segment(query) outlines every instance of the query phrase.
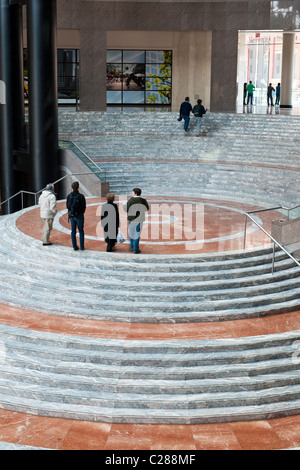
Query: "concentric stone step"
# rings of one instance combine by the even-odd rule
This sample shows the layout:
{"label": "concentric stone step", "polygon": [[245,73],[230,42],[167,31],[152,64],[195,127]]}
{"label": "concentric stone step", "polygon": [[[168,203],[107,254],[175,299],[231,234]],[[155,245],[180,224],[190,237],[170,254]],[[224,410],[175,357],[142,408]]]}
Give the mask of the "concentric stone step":
{"label": "concentric stone step", "polygon": [[[186,424],[258,420],[298,414],[300,410],[299,331],[230,339],[192,340],[139,340],[94,338],[38,331],[0,324],[0,408],[44,416],[104,422]],[[118,329],[118,322],[161,323],[213,322],[267,316],[300,308],[300,270],[284,253],[276,251],[275,271],[272,275],[272,249],[268,247],[222,253],[171,255],[142,255],[138,258],[128,254],[88,251],[75,253],[65,246],[42,247],[41,242],[23,233],[16,226],[17,219],[31,209],[0,219],[0,303],[59,317],[114,321]],[[60,116],[60,134],[75,139],[88,155],[103,163],[113,190],[128,191],[138,184],[149,194],[160,194],[163,184],[167,194],[191,194],[237,201],[292,205],[296,200],[299,187],[298,169],[299,119],[283,119],[279,116],[264,117],[208,114],[202,125],[208,139],[185,138],[174,113],[138,113],[121,115],[101,113],[67,113]]]}
{"label": "concentric stone step", "polygon": [[293,358],[300,333],[296,332],[233,340],[181,341],[128,341],[82,338],[22,330],[6,326],[0,326],[2,342],[2,360],[0,366],[0,405],[7,409],[49,416],[97,421],[183,424],[248,419],[262,419],[292,414],[299,410],[300,400],[299,365]]}
{"label": "concentric stone step", "polygon": [[61,135],[74,141],[95,162],[105,170],[112,191],[118,194],[128,193],[138,184],[148,194],[159,194],[163,186],[166,195],[184,195],[191,193],[196,196],[225,200],[238,200],[261,205],[284,205],[290,207],[298,203],[297,195],[300,190],[298,171],[300,120],[298,116],[284,116],[244,115],[209,113],[203,118],[202,137],[198,138],[194,136],[194,123],[192,118],[190,136],[183,136],[182,124],[177,122],[177,113],[169,113],[74,113],[70,124],[70,113],[61,112],[60,117],[60,131]]}
{"label": "concentric stone step", "polygon": [[2,301],[10,305],[21,307],[58,315],[72,316],[80,318],[128,322],[164,323],[185,322],[199,322],[248,318],[269,315],[278,312],[295,310],[300,304],[300,269],[283,253],[277,251],[275,261],[276,271],[272,274],[272,251],[268,249],[251,250],[244,252],[221,253],[197,255],[175,255],[165,256],[147,255],[137,258],[129,254],[110,254],[86,251],[74,259],[74,252],[62,246],[52,246],[51,250],[43,248],[40,242],[22,233],[15,224],[20,213],[7,218],[1,222],[0,258],[1,262],[0,281],[3,288]]}

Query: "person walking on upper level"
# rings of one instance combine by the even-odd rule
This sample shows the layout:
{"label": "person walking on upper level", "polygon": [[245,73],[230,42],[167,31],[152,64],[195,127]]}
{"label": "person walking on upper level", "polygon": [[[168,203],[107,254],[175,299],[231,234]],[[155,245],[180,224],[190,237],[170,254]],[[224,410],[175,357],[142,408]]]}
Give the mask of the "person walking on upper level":
{"label": "person walking on upper level", "polygon": [[248,95],[247,100],[247,105],[251,104],[252,106],[253,104],[253,94],[255,87],[253,83],[251,82],[253,81],[249,81],[249,84],[247,86],[247,91]]}
{"label": "person walking on upper level", "polygon": [[190,119],[190,112],[192,112],[192,107],[190,103],[189,97],[186,97],[184,102],[182,103],[181,104],[179,113],[180,115],[184,120],[184,131],[187,133],[189,125]]}
{"label": "person walking on upper level", "polygon": [[54,192],[54,185],[50,183],[46,187],[42,192],[39,198],[40,215],[43,220],[44,224],[42,242],[43,242],[43,246],[52,245],[50,241],[50,234],[52,230],[53,226],[53,221],[56,214],[57,213],[56,196]]}
{"label": "person walking on upper level", "polygon": [[86,208],[86,202],[85,198],[83,194],[79,193],[79,184],[77,181],[72,183],[72,187],[73,191],[67,196],[66,206],[68,210],[68,216],[71,223],[71,239],[73,248],[75,251],[79,250],[76,239],[76,231],[78,226],[80,245],[80,250],[84,250],[84,215]]}
{"label": "person walking on upper level", "polygon": [[124,210],[127,212],[129,239],[130,237],[130,250],[136,254],[140,253],[139,242],[143,224],[145,220],[145,212],[149,210],[149,206],[147,200],[141,197],[141,192],[142,192],[140,188],[134,188],[132,192],[132,196],[124,206]]}
{"label": "person walking on upper level", "polygon": [[203,115],[206,114],[206,110],[207,111],[202,104],[202,100],[198,98],[197,102],[192,111],[196,119],[196,135],[199,136],[201,124]]}

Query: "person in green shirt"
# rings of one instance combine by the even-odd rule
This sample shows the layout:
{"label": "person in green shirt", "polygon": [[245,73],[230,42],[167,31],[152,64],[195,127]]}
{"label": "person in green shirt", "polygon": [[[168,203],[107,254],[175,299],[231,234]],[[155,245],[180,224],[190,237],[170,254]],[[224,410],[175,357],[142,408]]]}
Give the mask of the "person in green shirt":
{"label": "person in green shirt", "polygon": [[251,80],[247,86],[248,97],[247,100],[247,106],[251,100],[251,106],[253,103],[253,92],[255,88],[255,87],[252,82]]}

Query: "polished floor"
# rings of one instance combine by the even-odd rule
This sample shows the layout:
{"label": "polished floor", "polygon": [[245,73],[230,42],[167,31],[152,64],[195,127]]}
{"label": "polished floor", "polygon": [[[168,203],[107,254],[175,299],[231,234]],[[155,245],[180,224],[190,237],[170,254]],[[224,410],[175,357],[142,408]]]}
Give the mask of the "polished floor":
{"label": "polished floor", "polygon": [[[244,249],[245,221],[244,211],[260,210],[261,208],[257,206],[231,202],[207,200],[192,197],[180,198],[160,196],[145,196],[150,206],[143,228],[140,246],[143,254],[181,254],[226,252]],[[87,208],[85,216],[85,248],[96,251],[105,251],[106,245],[100,220],[102,204],[107,201],[105,199],[89,198],[87,202]],[[55,244],[71,247],[70,228],[65,202],[61,200],[58,204],[58,210],[50,240]],[[32,238],[41,239],[43,223],[39,217],[39,209],[37,208],[20,216],[17,222],[17,227]],[[271,239],[253,223],[248,220],[246,234],[246,249],[270,246]],[[270,234],[272,220],[281,218],[282,214],[274,210],[256,214],[257,222]],[[119,207],[121,232],[128,238],[127,231],[127,214],[123,211],[123,206],[127,199],[117,197],[115,201]],[[123,244],[116,245],[115,253],[129,253],[129,242],[127,241]]]}
{"label": "polished floor", "polygon": [[[0,443],[46,449],[67,450],[255,450],[294,449],[300,446],[300,415],[270,420],[196,425],[170,425],[112,424],[36,416],[2,409],[0,413]],[[245,218],[242,210],[252,210],[257,208],[223,201],[213,201],[185,198],[177,199],[146,196],[150,204],[150,212],[145,224],[141,244],[142,254],[169,254],[227,252],[243,249]],[[88,337],[136,340],[166,340],[233,338],[263,335],[300,329],[300,311],[266,317],[223,322],[175,324],[148,324],[96,321],[54,316],[0,304],[0,323],[24,329]],[[105,244],[99,224],[99,208],[105,200],[90,198],[85,219],[86,250],[105,251]],[[51,237],[52,243],[71,247],[70,230],[64,202],[58,204],[59,211]],[[42,225],[38,208],[23,214],[17,221],[18,229],[37,240],[41,239]],[[249,223],[246,247],[268,246],[268,236]],[[270,230],[272,220],[281,216],[276,212],[268,212],[263,215],[259,214],[260,222],[266,230]],[[191,211],[193,223],[185,230],[183,215],[185,209]],[[117,253],[128,253],[128,243],[116,246]],[[122,218],[122,231],[126,234],[126,219]],[[123,201],[119,201],[121,213]],[[74,256],[80,256],[80,252],[74,252]]]}

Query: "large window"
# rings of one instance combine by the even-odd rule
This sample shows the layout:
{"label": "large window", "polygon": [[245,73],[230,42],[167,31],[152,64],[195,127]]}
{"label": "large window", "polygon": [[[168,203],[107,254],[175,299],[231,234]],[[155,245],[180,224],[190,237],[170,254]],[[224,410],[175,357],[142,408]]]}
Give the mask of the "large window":
{"label": "large window", "polygon": [[67,104],[74,103],[78,100],[79,87],[78,82],[79,78],[78,74],[79,62],[79,50],[73,49],[58,49],[57,52],[58,85],[58,102]]}
{"label": "large window", "polygon": [[166,105],[171,104],[172,66],[172,51],[153,51],[131,50],[107,50],[107,105]]}
{"label": "large window", "polygon": [[[75,104],[79,99],[79,50],[75,49],[57,49],[57,70],[58,92],[58,104]],[[26,100],[29,96],[28,83],[28,50],[24,48],[24,94]]]}

